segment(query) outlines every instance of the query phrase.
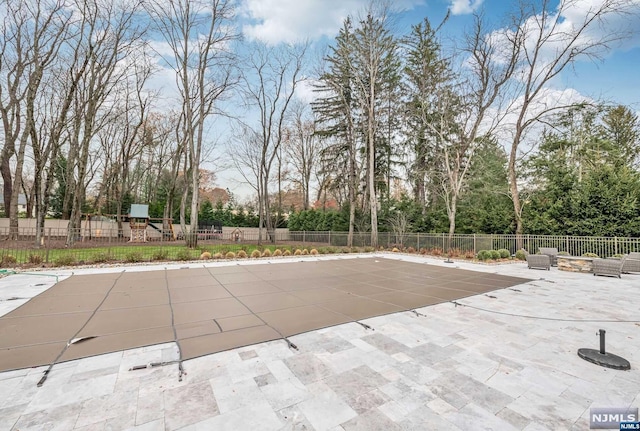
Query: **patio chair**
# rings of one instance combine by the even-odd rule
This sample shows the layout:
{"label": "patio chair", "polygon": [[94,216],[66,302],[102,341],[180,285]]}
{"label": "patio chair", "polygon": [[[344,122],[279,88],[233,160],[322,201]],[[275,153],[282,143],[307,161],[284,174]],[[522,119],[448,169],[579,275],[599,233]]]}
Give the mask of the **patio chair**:
{"label": "patio chair", "polygon": [[640,272],[640,252],[631,252],[622,258],[623,265],[622,266],[622,273],[626,274],[636,272]]}
{"label": "patio chair", "polygon": [[535,269],[533,268],[550,270],[551,263],[551,259],[549,255],[542,254],[538,255],[528,254],[526,256],[528,267],[530,269]]}
{"label": "patio chair", "polygon": [[540,246],[539,251],[542,255],[548,255],[550,258],[552,267],[553,266],[557,266],[557,261],[558,249],[554,247],[555,248],[545,247],[541,247]]}
{"label": "patio chair", "polygon": [[593,260],[593,272],[594,276],[601,275],[609,276],[613,276],[621,278],[623,264],[622,260],[618,259],[605,259],[597,258]]}

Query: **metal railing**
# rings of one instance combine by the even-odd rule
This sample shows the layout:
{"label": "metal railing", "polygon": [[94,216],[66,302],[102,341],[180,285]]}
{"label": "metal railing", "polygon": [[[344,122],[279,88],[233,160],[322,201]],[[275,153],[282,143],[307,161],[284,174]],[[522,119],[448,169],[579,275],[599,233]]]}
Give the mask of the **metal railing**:
{"label": "metal railing", "polygon": [[[316,248],[319,253],[343,251],[348,243],[348,232],[293,231],[281,230],[268,232],[262,229],[262,239],[257,229],[240,229],[236,231],[225,229],[225,233],[203,230],[186,237],[178,232],[147,229],[145,241],[133,241],[129,231],[116,229],[96,230],[77,229],[73,232],[71,244],[67,244],[68,228],[46,228],[40,244],[35,245],[36,229],[21,228],[17,237],[10,235],[8,228],[0,229],[0,262],[4,266],[11,266],[12,262],[33,264],[98,263],[116,261],[143,262],[157,260],[187,260],[199,258],[203,250],[215,254],[237,253],[242,250],[249,255],[255,249],[288,250],[293,254],[297,248],[310,250]],[[520,248],[535,254],[540,247],[556,247],[558,251],[577,256],[592,252],[600,257],[608,257],[640,251],[640,238],[525,235],[502,235],[456,234],[452,236],[442,233],[406,233],[380,232],[378,238],[378,246],[386,248],[412,249],[417,252],[440,255],[451,253],[461,255],[475,255],[481,250],[507,249],[512,255]],[[371,247],[371,237],[369,232],[354,233],[352,245],[362,251]],[[197,235],[197,246],[188,248],[188,241]]]}

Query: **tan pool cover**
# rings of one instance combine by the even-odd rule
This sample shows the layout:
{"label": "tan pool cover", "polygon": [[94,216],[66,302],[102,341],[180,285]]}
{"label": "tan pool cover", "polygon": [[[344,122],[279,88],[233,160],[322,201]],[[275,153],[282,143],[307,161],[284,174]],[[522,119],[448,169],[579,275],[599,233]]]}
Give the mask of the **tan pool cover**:
{"label": "tan pool cover", "polygon": [[[177,340],[183,360],[251,344],[278,339],[308,331],[380,315],[413,309],[524,283],[528,279],[380,258],[365,258],[232,266],[87,275],[75,275],[59,283],[0,319],[0,371],[44,365],[105,353]],[[69,345],[69,341],[82,337],[95,337]]]}

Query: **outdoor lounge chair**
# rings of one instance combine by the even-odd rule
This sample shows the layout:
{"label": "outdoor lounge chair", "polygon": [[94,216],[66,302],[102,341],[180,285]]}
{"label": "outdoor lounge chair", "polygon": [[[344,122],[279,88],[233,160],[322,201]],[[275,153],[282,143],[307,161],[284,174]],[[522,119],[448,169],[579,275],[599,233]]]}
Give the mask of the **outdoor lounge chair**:
{"label": "outdoor lounge chair", "polygon": [[550,256],[542,254],[538,255],[528,254],[527,253],[526,258],[529,270],[534,268],[550,270],[551,260]]}
{"label": "outdoor lounge chair", "polygon": [[618,259],[602,259],[598,258],[593,260],[593,272],[594,276],[600,275],[611,276],[615,276],[621,278],[623,264],[622,260]]}
{"label": "outdoor lounge chair", "polygon": [[557,266],[557,261],[558,249],[556,248],[545,247],[541,247],[540,246],[539,251],[542,255],[548,255],[550,258],[552,267],[553,266]]}
{"label": "outdoor lounge chair", "polygon": [[628,274],[634,272],[640,272],[640,252],[632,252],[622,258],[622,273]]}

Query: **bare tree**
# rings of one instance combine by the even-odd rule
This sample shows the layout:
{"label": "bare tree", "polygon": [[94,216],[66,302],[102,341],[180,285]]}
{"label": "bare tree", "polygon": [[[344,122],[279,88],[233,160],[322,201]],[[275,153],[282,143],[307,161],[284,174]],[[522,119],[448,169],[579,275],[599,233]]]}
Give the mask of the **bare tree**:
{"label": "bare tree", "polygon": [[[465,45],[461,53],[465,59],[461,63],[464,70],[456,74],[449,71],[447,65],[440,72],[442,76],[433,90],[433,111],[426,112],[425,123],[436,140],[436,147],[440,157],[439,164],[441,168],[440,179],[441,193],[446,206],[449,223],[449,237],[450,241],[455,231],[456,224],[457,204],[467,182],[467,174],[473,161],[476,150],[484,138],[493,134],[505,116],[505,96],[516,68],[517,60],[516,47],[523,35],[517,32],[510,35],[511,44],[498,45],[498,41],[485,37],[483,31],[484,25],[482,16],[475,16],[474,25],[470,33],[466,37]],[[507,61],[494,62],[498,49],[502,54],[507,53]]]}
{"label": "bare tree", "polygon": [[134,179],[131,172],[141,168],[141,157],[147,147],[151,145],[152,136],[146,126],[151,95],[142,88],[151,74],[151,67],[142,54],[125,67],[133,71],[131,76],[123,82],[114,97],[120,102],[104,127],[97,134],[102,149],[104,166],[102,178],[102,193],[106,194],[115,205],[119,232],[122,232],[122,224],[123,204],[125,196],[135,189]]}
{"label": "bare tree", "polygon": [[[631,34],[624,26],[622,18],[632,12],[635,2],[631,0],[605,0],[587,5],[578,0],[562,0],[557,4],[549,0],[538,2],[523,0],[515,14],[511,18],[511,25],[488,36],[509,47],[508,53],[498,53],[493,60],[497,62],[517,62],[514,85],[510,94],[515,104],[509,112],[515,119],[510,128],[512,132],[508,167],[511,197],[513,201],[517,235],[523,234],[522,207],[518,186],[517,163],[520,149],[530,128],[550,114],[576,104],[576,100],[567,102],[548,99],[548,85],[576,61],[601,59],[615,44]],[[614,20],[616,25],[611,25]]]}
{"label": "bare tree", "polygon": [[139,53],[143,35],[146,29],[137,18],[140,10],[140,3],[124,1],[120,2],[94,0],[82,2],[79,6],[86,21],[80,31],[84,42],[81,55],[87,59],[84,74],[79,80],[73,103],[73,115],[68,134],[68,145],[66,179],[67,197],[64,203],[63,212],[68,211],[69,221],[67,245],[73,244],[81,221],[83,204],[87,186],[95,172],[95,157],[91,150],[91,146],[97,134],[110,120],[110,113],[116,109],[117,101],[117,88],[128,80],[131,72],[125,65],[125,60]]}
{"label": "bare tree", "polygon": [[184,217],[187,195],[183,193],[181,213],[181,222],[183,231],[190,246],[195,246],[197,242],[199,195],[200,166],[204,144],[207,139],[206,123],[210,116],[221,112],[216,104],[236,82],[234,75],[234,56],[231,50],[231,44],[239,38],[232,24],[234,16],[234,2],[230,0],[163,0],[153,2],[148,9],[169,47],[172,56],[164,56],[164,61],[176,73],[176,82],[182,107],[180,123],[180,138],[186,151],[187,170],[189,174],[191,198],[190,209],[190,224],[188,231]]}
{"label": "bare tree", "polygon": [[260,236],[258,241],[262,241],[262,227],[266,228],[267,234],[271,236],[274,227],[270,212],[269,183],[272,179],[273,164],[279,154],[284,138],[287,117],[298,84],[304,79],[302,71],[307,45],[270,47],[260,42],[255,42],[251,48],[242,77],[242,94],[247,106],[257,110],[258,124],[254,127],[245,124],[246,129],[254,131],[246,133],[250,138],[248,142],[258,146],[260,155],[258,169],[251,168],[258,171],[258,199]]}
{"label": "bare tree", "polygon": [[[22,174],[27,146],[35,128],[36,102],[44,75],[55,61],[61,44],[65,38],[71,14],[67,11],[61,3],[44,1],[26,2],[10,0],[4,4],[4,22],[2,23],[0,43],[0,68],[3,78],[0,84],[0,113],[2,118],[3,138],[3,147],[0,153],[0,173],[3,177],[5,212],[10,217],[10,238],[16,238],[18,233],[18,196],[22,189]],[[10,159],[16,155],[15,172],[11,174]]]}
{"label": "bare tree", "polygon": [[312,175],[321,149],[322,141],[319,136],[315,133],[315,123],[312,118],[308,117],[305,112],[307,107],[299,102],[293,109],[293,117],[286,132],[285,151],[289,162],[293,167],[293,173],[289,176],[289,180],[298,187],[302,193],[303,199],[303,209],[308,210],[310,206],[310,192]]}

